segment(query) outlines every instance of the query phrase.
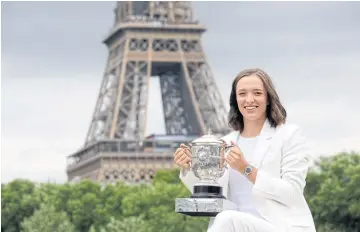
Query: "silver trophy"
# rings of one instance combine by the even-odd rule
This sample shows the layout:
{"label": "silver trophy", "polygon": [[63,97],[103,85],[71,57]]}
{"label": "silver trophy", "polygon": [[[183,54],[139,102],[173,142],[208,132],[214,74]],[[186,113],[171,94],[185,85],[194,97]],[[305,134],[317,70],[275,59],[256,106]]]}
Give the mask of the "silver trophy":
{"label": "silver trophy", "polygon": [[225,142],[219,139],[214,135],[212,135],[210,129],[208,134],[201,137],[195,140],[189,144],[192,154],[192,160],[190,164],[190,169],[199,180],[193,187],[193,194],[188,198],[177,198],[175,202],[175,211],[181,213],[192,216],[214,216],[225,209],[230,209],[237,208],[235,204],[227,200],[223,194],[222,187],[216,180],[223,176],[226,168],[228,168],[225,162],[225,153],[233,146],[226,146]]}

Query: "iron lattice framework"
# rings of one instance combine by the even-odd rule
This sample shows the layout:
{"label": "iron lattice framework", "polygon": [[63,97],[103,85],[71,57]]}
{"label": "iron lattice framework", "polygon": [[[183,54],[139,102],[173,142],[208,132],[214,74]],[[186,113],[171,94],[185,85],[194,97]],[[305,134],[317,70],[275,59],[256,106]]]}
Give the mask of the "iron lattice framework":
{"label": "iron lattice framework", "polygon": [[[109,49],[109,55],[101,86],[89,130],[86,137],[84,148],[71,156],[74,161],[68,168],[69,180],[79,175],[82,179],[87,176],[93,179],[109,179],[110,173],[116,172],[115,176],[130,182],[136,182],[136,177],[141,179],[142,173],[154,173],[157,169],[144,170],[140,168],[138,163],[130,170],[120,170],[125,158],[131,163],[140,162],[146,166],[152,160],[153,165],[158,164],[163,167],[172,167],[172,153],[180,141],[167,142],[168,150],[158,152],[156,143],[150,144],[151,150],[144,146],[145,138],[147,106],[149,80],[150,76],[158,76],[160,81],[162,101],[166,131],[167,135],[172,136],[185,135],[187,139],[181,141],[190,140],[191,135],[203,135],[209,127],[216,134],[223,135],[229,131],[225,109],[202,47],[201,36],[206,29],[194,20],[191,3],[182,1],[162,2],[125,1],[118,2],[115,11],[115,25],[104,41]],[[90,158],[104,161],[90,169]],[[123,141],[135,141],[134,150],[128,151],[129,143]],[[104,162],[107,158],[100,155],[112,153],[112,161]],[[104,163],[114,164],[115,159],[117,164],[114,168],[104,167]],[[135,173],[130,180],[125,178],[129,173]],[[95,176],[90,177],[90,173]]]}

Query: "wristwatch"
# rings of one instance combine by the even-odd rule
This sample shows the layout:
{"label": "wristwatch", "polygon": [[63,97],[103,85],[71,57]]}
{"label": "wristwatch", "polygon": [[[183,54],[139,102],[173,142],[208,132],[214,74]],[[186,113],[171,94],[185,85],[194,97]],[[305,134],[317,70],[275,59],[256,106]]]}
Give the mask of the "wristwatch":
{"label": "wristwatch", "polygon": [[253,170],[252,166],[249,165],[245,167],[243,174],[247,177],[252,173],[252,168]]}

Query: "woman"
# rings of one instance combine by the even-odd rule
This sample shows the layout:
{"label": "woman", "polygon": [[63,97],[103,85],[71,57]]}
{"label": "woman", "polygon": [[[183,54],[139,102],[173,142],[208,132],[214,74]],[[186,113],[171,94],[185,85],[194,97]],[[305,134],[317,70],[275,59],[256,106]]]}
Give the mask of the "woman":
{"label": "woman", "polygon": [[[299,231],[306,232],[314,232],[315,228],[312,216],[303,194],[308,167],[309,153],[305,140],[299,127],[292,124],[286,123],[286,111],[281,103],[270,78],[262,69],[246,69],[239,73],[233,82],[230,100],[229,125],[235,130],[222,138],[228,144],[234,145],[227,154],[226,161],[230,167],[218,181],[222,185],[225,196],[238,205],[238,210],[227,210],[218,214],[210,227],[208,232],[295,232]],[[180,178],[191,192],[197,179],[192,172],[188,170],[191,159],[191,151],[182,144],[174,154],[174,162],[181,167]]]}

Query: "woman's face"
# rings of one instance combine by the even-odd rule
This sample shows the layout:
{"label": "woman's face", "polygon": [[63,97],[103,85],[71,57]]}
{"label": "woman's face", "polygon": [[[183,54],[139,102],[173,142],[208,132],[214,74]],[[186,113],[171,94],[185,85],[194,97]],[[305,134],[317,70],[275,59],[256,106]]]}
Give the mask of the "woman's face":
{"label": "woman's face", "polygon": [[243,117],[244,121],[249,120],[254,120],[265,119],[266,117],[267,98],[267,94],[266,90],[262,81],[259,77],[255,75],[250,75],[252,76],[247,76],[243,77],[237,82],[236,89],[236,94],[237,102],[239,110]]}

